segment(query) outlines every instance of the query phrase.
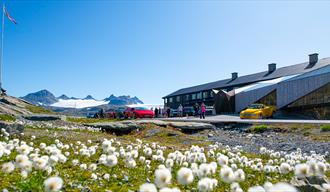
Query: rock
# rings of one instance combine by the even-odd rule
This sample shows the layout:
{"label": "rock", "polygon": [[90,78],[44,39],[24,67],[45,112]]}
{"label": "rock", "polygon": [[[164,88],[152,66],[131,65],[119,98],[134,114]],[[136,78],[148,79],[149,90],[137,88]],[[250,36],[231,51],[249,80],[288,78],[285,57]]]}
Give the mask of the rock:
{"label": "rock", "polygon": [[211,133],[209,133],[208,136],[209,138],[215,136]]}
{"label": "rock", "polygon": [[14,122],[10,122],[0,121],[0,129],[3,128],[10,134],[15,134],[22,133],[24,129],[24,126],[21,124],[16,123]]}
{"label": "rock", "polygon": [[209,129],[213,129],[215,128],[214,125],[206,123],[187,122],[170,122],[169,125],[175,128],[183,130],[200,130]]}

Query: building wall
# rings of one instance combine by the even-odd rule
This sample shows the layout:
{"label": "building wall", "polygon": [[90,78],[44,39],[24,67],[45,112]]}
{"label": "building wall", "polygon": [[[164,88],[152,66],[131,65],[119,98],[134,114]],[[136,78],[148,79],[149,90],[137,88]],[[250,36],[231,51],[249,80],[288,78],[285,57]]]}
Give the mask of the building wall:
{"label": "building wall", "polygon": [[255,103],[257,101],[263,97],[270,93],[276,89],[276,85],[273,85],[265,87],[259,89],[251,90],[253,91],[243,92],[239,93],[235,95],[235,111],[238,112],[239,112],[251,104]]}
{"label": "building wall", "polygon": [[279,109],[284,107],[295,101],[300,98],[314,91],[330,82],[330,71],[329,73],[325,73],[315,76],[309,76],[305,78],[300,78],[292,80],[285,81],[278,84],[277,89],[277,108]]}

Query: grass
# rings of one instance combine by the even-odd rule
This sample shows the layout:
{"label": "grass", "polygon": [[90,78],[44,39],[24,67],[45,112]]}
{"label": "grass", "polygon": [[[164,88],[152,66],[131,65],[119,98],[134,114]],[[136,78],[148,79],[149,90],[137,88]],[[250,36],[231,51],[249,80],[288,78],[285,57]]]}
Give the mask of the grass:
{"label": "grass", "polygon": [[267,125],[253,125],[249,130],[251,131],[249,132],[256,133],[261,133],[265,132],[268,128],[267,129]]}
{"label": "grass", "polygon": [[326,132],[330,132],[330,124],[325,124],[320,126],[321,131]]}
{"label": "grass", "polygon": [[[154,177],[154,171],[157,167],[159,163],[152,161],[150,171],[146,170],[142,164],[137,161],[137,167],[130,169],[126,168],[123,159],[119,159],[118,165],[112,169],[99,164],[96,172],[101,176],[108,172],[112,176],[109,181],[101,180],[93,181],[91,178],[91,171],[86,170],[82,170],[78,167],[72,166],[70,162],[74,159],[79,159],[79,162],[88,164],[97,162],[102,150],[100,148],[96,153],[90,157],[86,157],[79,155],[70,155],[66,164],[58,164],[54,167],[55,171],[64,181],[64,186],[62,191],[86,191],[88,186],[90,191],[104,191],[107,189],[118,192],[131,190],[136,191],[140,185],[149,180],[153,183]],[[104,138],[110,139],[116,137],[121,143],[135,146],[134,141],[138,138],[150,142],[156,142],[169,148],[164,151],[165,158],[168,153],[174,151],[173,145],[180,151],[187,149],[192,144],[202,146],[203,138],[197,138],[191,139],[191,144],[184,144],[181,142],[192,137],[189,135],[185,135],[174,129],[170,129],[159,127],[152,125],[148,125],[141,131],[122,136],[115,136],[101,132],[81,131],[75,131],[52,129],[47,130],[35,128],[28,128],[24,130],[24,135],[18,137],[23,141],[30,142],[33,134],[37,138],[33,140],[34,146],[39,146],[40,142],[49,145],[53,144],[55,139],[59,139],[65,144],[75,143],[80,140],[88,146],[92,146],[86,143],[87,139],[92,140],[93,144],[101,143]],[[48,176],[45,172],[36,170],[29,174],[26,179],[22,179],[19,170],[15,170],[12,174],[7,175],[0,171],[0,189],[5,188],[9,190],[20,191],[43,191],[43,182]],[[293,173],[282,175],[274,173],[265,174],[261,172],[253,171],[252,169],[244,168],[247,178],[245,182],[240,183],[245,192],[249,186],[262,184],[266,181],[276,182],[281,181],[289,181]],[[215,191],[227,191],[231,187],[227,184],[219,180],[219,173],[220,167],[218,167],[217,173],[211,176],[213,178],[218,178],[219,184]],[[175,178],[175,174],[178,170],[180,166],[176,165],[172,168],[173,177],[171,186],[178,186]],[[268,156],[262,156],[255,154],[246,154],[243,155],[253,158],[261,158],[264,162],[268,160]],[[6,161],[12,160],[17,155],[17,151],[13,151],[9,159],[0,158],[0,164]],[[157,128],[162,130],[154,135],[147,135],[148,131]],[[186,189],[196,188],[198,179],[195,179],[193,183],[188,185]],[[168,133],[174,133],[178,135],[169,138]],[[72,154],[74,153],[74,148],[66,150]],[[185,191],[185,187],[179,186],[181,191]],[[86,190],[77,188],[78,185]],[[126,176],[129,180],[123,180]],[[143,153],[140,149],[139,153]],[[116,177],[112,177],[115,173]]]}
{"label": "grass", "polygon": [[86,124],[92,123],[107,122],[111,122],[120,121],[117,119],[106,119],[90,118],[84,118],[72,117],[68,117],[67,116],[66,121],[75,123]]}
{"label": "grass", "polygon": [[[167,147],[164,151],[165,158],[169,152],[188,150],[191,145],[196,145],[201,146],[208,150],[207,146],[212,143],[205,141],[205,137],[198,135],[189,135],[182,133],[178,130],[170,127],[159,127],[152,124],[146,124],[138,131],[134,131],[127,135],[117,136],[101,132],[96,132],[84,130],[69,130],[40,128],[36,128],[27,126],[24,130],[24,135],[12,136],[28,143],[33,141],[33,146],[36,147],[45,142],[48,146],[54,144],[54,140],[58,139],[65,144],[71,144],[75,145],[78,140],[88,147],[101,143],[105,137],[107,139],[115,138],[125,146],[129,145],[136,146],[135,139],[141,139],[145,142],[150,143],[154,142]],[[62,149],[62,151],[70,152],[67,163],[54,165],[54,175],[59,175],[64,181],[64,186],[62,191],[103,191],[108,190],[120,192],[123,191],[137,191],[140,185],[148,180],[154,182],[154,171],[160,163],[152,161],[150,170],[145,170],[144,165],[137,161],[137,167],[130,169],[125,167],[123,159],[119,159],[117,167],[111,168],[99,164],[96,171],[82,170],[78,167],[70,165],[73,159],[78,159],[80,163],[84,163],[88,165],[92,163],[97,163],[99,157],[102,153],[101,146],[97,149],[95,154],[89,157],[78,155],[74,155],[74,151],[79,151],[79,148],[70,147],[68,150]],[[0,190],[5,188],[11,191],[43,191],[43,181],[49,177],[46,172],[35,170],[31,172],[26,179],[21,178],[18,168],[12,174],[5,174],[0,171]],[[247,192],[248,187],[255,185],[261,185],[266,181],[274,182],[285,181],[289,182],[293,176],[293,172],[286,174],[258,172],[246,167],[242,167],[246,175],[246,180],[239,185]],[[183,191],[195,191],[199,179],[195,178],[194,182],[185,188],[177,184],[175,174],[178,170],[180,166],[176,165],[172,169],[172,182],[171,186],[177,186]],[[217,178],[219,182],[218,186],[214,192],[229,191],[230,186],[219,179],[219,173],[220,167],[218,167],[217,173],[210,176],[212,178]],[[264,155],[242,152],[242,156],[246,156],[250,159],[260,158],[264,164],[270,159],[269,155],[263,154]],[[93,172],[98,174],[99,178],[106,173],[111,175],[109,182],[101,179],[95,181],[90,178]],[[0,165],[5,162],[13,161],[17,153],[14,149],[9,157],[0,157]],[[266,131],[267,125],[256,125],[251,127],[257,131]],[[103,119],[91,119],[81,118],[81,121],[97,120],[99,121]],[[93,144],[88,144],[86,140],[91,140]],[[328,179],[330,176],[329,170],[326,174]],[[32,135],[36,136],[36,140],[32,140]],[[139,149],[139,154],[143,154],[142,149]],[[208,156],[208,162],[213,161]],[[72,118],[74,122],[78,118]],[[116,143],[112,144],[117,148]],[[125,176],[129,179],[124,180]],[[0,141],[3,141],[1,137]]]}
{"label": "grass", "polygon": [[44,109],[44,108],[32,105],[27,105],[26,108],[27,110],[33,113],[38,114],[56,114],[52,111],[47,109]]}
{"label": "grass", "polygon": [[14,116],[6,114],[0,114],[0,121],[5,121],[12,122],[16,120],[16,118]]}

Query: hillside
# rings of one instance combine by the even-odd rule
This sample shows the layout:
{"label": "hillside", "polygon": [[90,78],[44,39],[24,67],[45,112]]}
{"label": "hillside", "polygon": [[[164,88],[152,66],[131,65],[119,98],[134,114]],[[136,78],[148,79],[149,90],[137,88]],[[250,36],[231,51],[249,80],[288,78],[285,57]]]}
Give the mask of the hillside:
{"label": "hillside", "polygon": [[7,114],[15,116],[22,115],[27,115],[37,113],[53,113],[50,111],[45,109],[34,105],[28,102],[18,98],[6,95],[1,95],[0,98],[0,113],[3,114]]}

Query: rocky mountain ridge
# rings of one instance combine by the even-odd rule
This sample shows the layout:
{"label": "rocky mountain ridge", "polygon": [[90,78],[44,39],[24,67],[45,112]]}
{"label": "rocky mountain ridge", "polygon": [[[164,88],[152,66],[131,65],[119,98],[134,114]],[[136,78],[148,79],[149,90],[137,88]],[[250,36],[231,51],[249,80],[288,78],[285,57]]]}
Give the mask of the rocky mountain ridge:
{"label": "rocky mountain ridge", "polygon": [[[61,100],[77,100],[77,102],[81,100],[93,101],[93,100],[97,101],[92,95],[88,95],[84,98],[82,98],[70,97],[64,94],[58,97],[57,97],[52,93],[45,89],[32,93],[28,94],[25,96],[20,98],[35,105],[44,106],[51,106],[60,101]],[[110,96],[100,101],[103,101],[109,105],[118,105],[139,104],[143,104],[143,103],[140,99],[135,96],[134,97],[130,97],[129,95],[116,96],[112,94]]]}

